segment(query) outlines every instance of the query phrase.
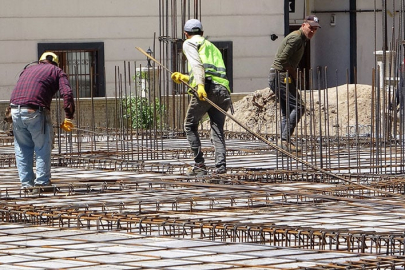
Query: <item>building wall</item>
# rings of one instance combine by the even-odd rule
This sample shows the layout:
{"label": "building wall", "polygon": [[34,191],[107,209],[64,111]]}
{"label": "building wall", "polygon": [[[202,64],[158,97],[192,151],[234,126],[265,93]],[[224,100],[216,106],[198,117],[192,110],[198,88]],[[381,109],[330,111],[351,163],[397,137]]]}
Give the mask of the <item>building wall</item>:
{"label": "building wall", "polygon": [[[72,0],[68,1],[56,0],[0,0],[0,46],[3,52],[0,56],[0,101],[8,99],[22,69],[27,63],[37,60],[37,44],[55,42],[104,42],[105,54],[105,71],[107,96],[114,96],[115,88],[115,71],[117,66],[123,66],[124,61],[132,61],[138,65],[146,65],[146,58],[134,47],[148,48],[160,42],[154,36],[158,38],[160,29],[159,10],[160,1],[130,0],[113,1],[109,0]],[[212,41],[233,41],[233,49],[234,93],[251,92],[268,87],[268,72],[278,47],[284,36],[284,0],[254,0],[248,4],[245,0],[203,0],[201,4],[201,19],[203,23],[206,37]],[[291,14],[290,23],[299,25],[304,14],[314,13],[320,18],[322,28],[311,41],[311,67],[315,69],[319,67],[328,69],[328,86],[346,84],[346,70],[351,69],[349,56],[350,40],[349,0],[296,0],[297,14]],[[372,70],[375,66],[374,51],[382,49],[382,15],[379,11],[374,21],[374,12],[357,12],[357,83],[371,84]],[[397,27],[398,15],[393,10],[393,1],[398,10],[402,0],[388,0],[388,30],[392,27],[394,21]],[[381,1],[357,0],[357,10],[366,10],[381,9]],[[178,17],[177,32],[170,29],[169,33],[181,39],[182,31],[181,21]],[[330,15],[335,13],[336,25],[330,25]],[[270,34],[276,34],[279,38],[273,42],[270,38]],[[393,39],[390,30],[388,40]],[[397,36],[398,26],[394,31]],[[154,54],[159,60],[159,53]]]}
{"label": "building wall", "polygon": [[[382,9],[382,2],[377,0],[375,8],[373,3],[369,3],[372,1],[362,0],[358,0],[358,9],[362,10],[373,9],[378,10],[375,17],[374,12],[367,12],[359,13],[357,21],[358,37],[358,46],[357,50],[359,67],[363,67],[359,77],[359,81],[372,81],[372,68],[377,69],[375,56],[374,51],[382,51],[383,45],[383,14],[380,10]],[[400,27],[399,19],[400,17],[400,13],[393,10],[399,11],[401,8],[401,4],[402,0],[387,0],[387,27],[387,42],[388,50],[398,50],[395,43],[399,42],[402,43],[404,39],[404,33],[401,34],[399,31],[404,31],[404,26]],[[386,62],[387,73],[391,64],[392,63]],[[403,40],[397,40],[401,36]],[[403,53],[403,49],[400,51]],[[402,55],[401,59],[403,59],[403,55]]]}
{"label": "building wall", "polygon": [[[114,95],[115,66],[123,66],[124,61],[133,61],[139,64],[145,65],[146,61],[144,56],[134,48],[139,47],[146,49],[154,44],[154,34],[159,35],[159,1],[131,0],[121,0],[117,1],[105,0],[72,0],[68,1],[56,0],[0,0],[0,46],[3,52],[0,56],[0,100],[8,100],[20,72],[27,63],[37,60],[37,43],[82,42],[104,42],[105,52],[106,92],[109,97]],[[234,92],[249,92],[267,87],[268,70],[274,57],[280,39],[275,42],[271,42],[270,35],[274,33],[282,37],[284,25],[284,2],[279,0],[254,0],[254,4],[247,4],[246,0],[203,0],[202,5],[202,20],[205,30],[205,35],[214,41],[233,41],[234,54]]]}
{"label": "building wall", "polygon": [[134,46],[146,47],[151,44],[154,32],[158,30],[158,1],[140,1],[122,0],[118,1],[96,0],[88,0],[84,1],[76,0],[65,1],[59,0],[38,0],[34,1],[26,0],[13,1],[9,0],[0,0],[0,26],[0,44],[4,51],[0,56],[0,99],[7,99],[18,78],[18,74],[26,64],[37,59],[37,43],[42,42],[104,42],[106,59],[105,63],[106,71],[107,91],[110,91],[114,81],[114,66],[126,60],[136,60],[138,56]]}
{"label": "building wall", "polygon": [[[357,34],[356,38],[357,42],[356,55],[357,65],[353,67],[350,62],[350,16],[349,14],[350,0],[334,1],[336,0],[311,0],[311,10],[320,18],[321,28],[311,42],[311,62],[313,68],[320,67],[328,67],[328,87],[344,84],[348,81],[346,74],[351,69],[356,68],[357,78],[356,83],[372,85],[373,68],[376,68],[376,61],[374,53],[376,51],[382,50],[383,42],[382,11],[382,1],[356,0],[357,10],[356,14],[357,18],[356,22]],[[393,5],[399,11],[401,0],[387,0],[387,31],[389,47],[393,45],[392,41],[394,32],[394,40],[398,38],[399,24],[398,20],[399,14],[393,11]],[[330,16],[335,13],[335,25],[330,25]],[[377,10],[376,14],[373,10]]]}
{"label": "building wall", "polygon": [[284,1],[276,0],[252,0],[248,5],[246,0],[203,0],[202,21],[204,28],[205,34],[211,41],[233,41],[234,57],[233,61],[234,77],[234,93],[251,92],[268,87],[268,72],[273,61],[275,53],[282,39],[280,38],[273,42],[270,38],[271,33],[282,37],[284,32]]}
{"label": "building wall", "polygon": [[[311,41],[311,67],[315,72],[318,67],[324,72],[326,67],[327,75],[328,87],[339,85],[346,83],[346,70],[350,68],[350,16],[348,12],[338,12],[340,11],[349,10],[349,0],[338,1],[328,0],[315,0],[310,13],[315,13],[320,20],[321,27]],[[335,14],[335,25],[331,25],[330,18],[332,14]]]}

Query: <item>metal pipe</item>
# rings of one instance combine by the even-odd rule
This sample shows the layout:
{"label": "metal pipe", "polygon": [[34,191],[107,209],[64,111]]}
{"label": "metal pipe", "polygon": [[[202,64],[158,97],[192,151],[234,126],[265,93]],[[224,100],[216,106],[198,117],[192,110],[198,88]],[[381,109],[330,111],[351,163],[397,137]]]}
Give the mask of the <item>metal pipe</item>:
{"label": "metal pipe", "polygon": [[361,13],[365,12],[369,13],[373,12],[380,12],[384,11],[380,9],[373,10],[375,9],[365,9],[365,10],[353,8],[352,10],[352,8],[349,10],[313,10],[310,12],[315,14],[328,13]]}

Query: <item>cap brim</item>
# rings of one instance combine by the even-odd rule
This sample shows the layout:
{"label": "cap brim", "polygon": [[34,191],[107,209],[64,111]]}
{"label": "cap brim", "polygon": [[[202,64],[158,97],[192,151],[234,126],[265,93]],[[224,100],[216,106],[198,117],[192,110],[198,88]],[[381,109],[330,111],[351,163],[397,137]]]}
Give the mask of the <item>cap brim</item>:
{"label": "cap brim", "polygon": [[199,28],[194,28],[190,30],[184,30],[187,32],[191,32],[191,33],[203,31]]}
{"label": "cap brim", "polygon": [[314,21],[307,21],[307,24],[308,22],[311,26],[315,27],[317,27],[321,28],[320,24]]}

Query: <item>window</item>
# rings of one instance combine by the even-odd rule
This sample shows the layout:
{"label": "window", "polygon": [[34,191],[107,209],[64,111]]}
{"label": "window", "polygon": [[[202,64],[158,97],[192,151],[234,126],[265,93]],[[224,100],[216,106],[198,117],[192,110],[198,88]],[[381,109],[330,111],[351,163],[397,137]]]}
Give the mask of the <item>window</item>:
{"label": "window", "polygon": [[232,41],[212,41],[213,44],[221,51],[226,69],[227,73],[227,77],[229,81],[231,92],[233,92],[233,45]]}
{"label": "window", "polygon": [[96,42],[92,43],[38,43],[38,59],[45,51],[51,51],[58,55],[60,63],[59,67],[63,69],[68,76],[71,87],[75,97],[102,97],[106,95],[105,88],[104,63],[104,43],[100,42]]}

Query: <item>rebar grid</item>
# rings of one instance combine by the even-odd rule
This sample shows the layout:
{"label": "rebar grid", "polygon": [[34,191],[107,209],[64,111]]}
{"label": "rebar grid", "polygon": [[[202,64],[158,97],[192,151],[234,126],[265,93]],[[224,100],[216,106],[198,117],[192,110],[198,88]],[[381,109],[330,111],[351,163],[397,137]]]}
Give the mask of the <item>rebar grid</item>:
{"label": "rebar grid", "polygon": [[[104,128],[96,128],[96,120],[81,121],[73,134],[58,134],[52,164],[57,172],[53,179],[54,191],[33,196],[29,190],[19,190],[16,176],[9,171],[14,168],[15,160],[9,155],[0,158],[0,165],[7,181],[0,184],[1,220],[8,223],[16,223],[62,229],[79,229],[76,233],[93,235],[100,232],[121,231],[127,235],[164,236],[185,240],[196,239],[209,240],[213,243],[248,243],[269,248],[288,247],[302,255],[309,251],[315,257],[326,251],[336,251],[341,262],[326,264],[325,260],[310,259],[311,265],[304,268],[297,268],[302,260],[293,257],[289,262],[296,265],[296,269],[404,269],[405,232],[403,195],[404,191],[404,142],[403,107],[396,107],[393,101],[393,92],[401,90],[391,86],[392,82],[381,82],[373,79],[369,106],[372,116],[367,124],[358,122],[359,114],[356,84],[353,91],[346,85],[345,102],[354,104],[353,108],[344,112],[337,106],[334,112],[330,110],[330,94],[337,96],[339,91],[327,92],[327,70],[309,71],[311,80],[318,81],[318,86],[310,85],[306,99],[309,109],[293,139],[304,149],[301,153],[293,153],[303,161],[293,159],[258,141],[256,135],[243,131],[229,130],[226,134],[228,145],[228,175],[215,177],[212,173],[214,150],[207,142],[204,149],[209,167],[209,176],[202,178],[184,177],[185,169],[192,161],[182,129],[183,116],[188,99],[184,89],[175,89],[168,75],[157,68],[159,76],[147,78],[149,101],[157,97],[160,103],[166,105],[167,111],[158,116],[166,120],[164,125],[154,121],[152,129],[134,128],[128,120],[127,106],[122,100],[131,95],[138,95],[141,77],[136,74],[137,63],[124,63],[124,68],[116,67],[116,91],[115,104],[105,106],[105,119],[112,114],[113,121],[99,124]],[[194,17],[201,17],[200,1],[163,1],[159,3],[160,12],[159,51],[165,65],[180,71],[185,68],[185,62],[179,54],[181,40],[179,28],[194,9]],[[274,143],[280,135],[276,126],[261,121],[258,132]],[[305,166],[305,161],[342,178],[333,177]],[[244,268],[252,264],[234,259],[228,266]],[[353,117],[357,121],[342,123],[337,120],[344,115]],[[12,145],[12,140],[0,138],[2,150]],[[256,267],[278,268],[270,259],[265,266],[256,262]],[[209,138],[209,130],[202,125],[201,132],[202,138]],[[343,259],[349,254],[361,259],[349,262]],[[156,67],[147,67],[148,73],[155,74]],[[171,15],[177,14],[177,4],[181,5],[180,17]],[[377,77],[378,70],[373,70],[373,78]],[[380,257],[359,257],[366,254]],[[281,120],[276,112],[276,123]],[[96,109],[92,101],[90,110]],[[67,250],[63,244],[57,248]],[[89,259],[78,259],[87,263]],[[336,118],[329,116],[336,112]]]}
{"label": "rebar grid", "polygon": [[[164,238],[153,238],[123,233],[100,231],[74,230],[54,228],[40,226],[30,227],[22,225],[2,223],[0,227],[0,237],[4,248],[0,250],[0,262],[3,263],[2,267],[28,267],[32,269],[41,269],[45,265],[49,268],[59,269],[64,268],[85,269],[93,268],[95,269],[106,268],[110,269],[129,268],[145,269],[156,268],[160,269],[233,268],[295,269],[304,269],[299,267],[305,265],[307,269],[317,269],[326,267],[321,269],[339,269],[344,266],[352,266],[348,269],[385,269],[389,261],[391,266],[402,266],[403,257],[399,256],[381,257],[359,254],[349,254],[342,252],[327,252],[316,250],[308,250],[298,253],[293,249],[250,244],[230,243],[222,243],[200,240],[183,240]],[[329,257],[334,259],[335,263],[326,263]],[[381,268],[370,268],[373,267],[381,266]]]}
{"label": "rebar grid", "polygon": [[151,236],[167,236],[179,238],[204,239],[214,241],[248,243],[252,243],[265,245],[306,249],[340,251],[359,253],[394,255],[404,255],[404,234],[386,234],[375,232],[367,232],[340,230],[320,230],[286,226],[266,226],[253,223],[249,224],[217,221],[213,220],[209,221],[163,217],[159,215],[153,216],[122,214],[97,213],[93,211],[56,211],[48,212],[44,211],[34,212],[27,209],[23,211],[1,210],[2,221],[10,223],[18,223],[47,226],[57,226],[61,228],[94,230],[99,231],[121,231]]}
{"label": "rebar grid", "polygon": [[[86,176],[81,183],[64,184],[65,180],[57,181],[58,192],[33,197],[16,189],[2,190],[1,197],[6,200],[1,209],[1,219],[6,222],[80,229],[121,231],[153,236],[166,236],[229,242],[245,242],[276,246],[321,250],[335,250],[359,253],[401,255],[404,251],[404,238],[401,219],[404,214],[402,201],[394,193],[389,197],[382,193],[358,190],[353,186],[340,186],[318,183],[316,185],[291,179],[274,185],[260,182],[244,182],[237,185],[227,185],[209,184],[207,180],[199,182],[186,177],[181,181],[175,177],[156,174],[127,175],[124,179],[114,181],[114,177],[99,177],[106,172],[94,170],[93,177]],[[335,224],[329,228],[320,217],[330,215]],[[364,222],[356,222],[359,213]],[[308,219],[302,217],[307,211]],[[393,182],[397,184],[398,179],[392,178]]]}
{"label": "rebar grid", "polygon": [[301,267],[295,269],[310,270],[317,270],[332,269],[336,270],[341,269],[347,270],[346,269],[360,270],[367,269],[389,270],[394,269],[402,269],[405,265],[405,256],[392,256],[386,258],[366,259],[362,259],[356,262],[343,263],[333,264],[334,263],[326,264],[320,264],[314,267]]}

